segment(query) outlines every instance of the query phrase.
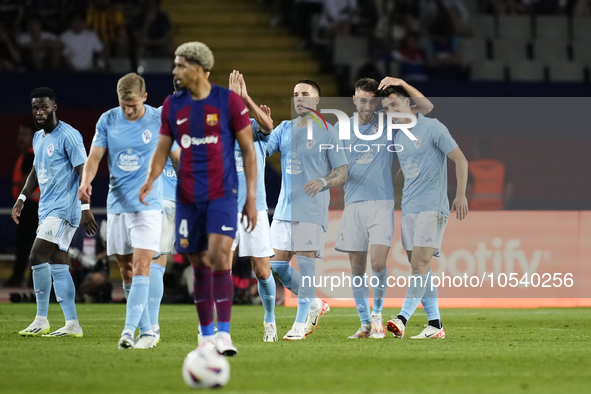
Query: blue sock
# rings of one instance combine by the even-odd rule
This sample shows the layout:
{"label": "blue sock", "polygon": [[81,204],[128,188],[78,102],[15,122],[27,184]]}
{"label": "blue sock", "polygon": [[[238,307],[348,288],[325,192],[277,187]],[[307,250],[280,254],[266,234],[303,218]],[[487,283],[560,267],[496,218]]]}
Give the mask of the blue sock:
{"label": "blue sock", "polygon": [[361,321],[361,325],[370,324],[371,322],[370,310],[369,303],[369,288],[366,281],[364,281],[363,275],[352,275],[352,287],[353,295],[358,313]]}
{"label": "blue sock", "polygon": [[75,302],[75,286],[71,275],[69,271],[69,266],[65,264],[52,264],[50,266],[54,289],[57,301],[59,302],[65,317],[65,321],[73,320],[77,320],[77,316]]}
{"label": "blue sock", "polygon": [[272,274],[266,279],[258,279],[258,289],[262,302],[265,312],[264,318],[264,322],[275,323],[275,313],[274,315],[275,306],[276,286],[274,278]]}
{"label": "blue sock", "polygon": [[164,291],[164,286],[163,279],[165,268],[159,264],[151,263],[150,265],[148,310],[150,319],[152,325],[159,325],[159,314],[160,306]]}
{"label": "blue sock", "polygon": [[131,284],[125,284],[123,281],[123,287],[125,295],[125,297],[126,301],[129,297],[129,293],[131,289]]}
{"label": "blue sock", "polygon": [[50,266],[49,263],[45,263],[33,266],[32,267],[32,275],[37,306],[37,315],[47,317],[51,288],[52,287]]}
{"label": "blue sock", "polygon": [[301,277],[308,277],[305,281],[303,279],[298,297],[298,305],[295,322],[298,323],[305,323],[310,309],[311,304],[315,296],[316,289],[314,285],[315,269],[315,260],[308,257],[297,255],[297,259]]}
{"label": "blue sock", "polygon": [[271,261],[270,263],[271,269],[273,274],[276,275],[283,285],[293,293],[293,294],[298,295],[301,284],[301,277],[300,273],[289,265],[289,261]]}
{"label": "blue sock", "polygon": [[200,325],[202,336],[209,336],[213,337],[215,333],[214,328],[214,322],[212,322],[206,326]]}
{"label": "blue sock", "polygon": [[430,268],[429,272],[429,276],[428,285],[424,295],[421,301],[424,310],[426,314],[429,321],[436,320],[440,320],[440,315],[438,305],[438,288],[434,286],[432,288],[432,272]]}
{"label": "blue sock", "polygon": [[406,318],[408,322],[424,295],[427,287],[427,283],[428,275],[412,274],[409,280],[409,285],[400,315]]}
{"label": "blue sock", "polygon": [[383,307],[385,294],[387,289],[387,281],[388,271],[386,267],[379,273],[372,271],[374,277],[378,277],[379,281],[377,287],[373,287],[373,313],[377,314],[381,314]]}
{"label": "blue sock", "polygon": [[217,326],[218,332],[224,332],[229,333],[230,331],[230,322],[223,322],[219,321],[221,322],[217,322]]}
{"label": "blue sock", "polygon": [[[132,283],[127,302],[126,313],[125,330],[131,330],[134,334],[140,322],[142,315],[147,308],[149,289],[149,277],[139,275],[133,277]],[[151,328],[151,324],[144,328],[143,324],[140,328],[140,332],[148,332]]]}

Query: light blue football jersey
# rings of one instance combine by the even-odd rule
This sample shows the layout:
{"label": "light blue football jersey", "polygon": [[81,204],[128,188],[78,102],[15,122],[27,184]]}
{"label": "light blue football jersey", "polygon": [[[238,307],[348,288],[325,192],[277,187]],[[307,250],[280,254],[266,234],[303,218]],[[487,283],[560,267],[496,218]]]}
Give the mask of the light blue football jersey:
{"label": "light blue football jersey", "polygon": [[[257,211],[265,211],[268,209],[266,199],[265,180],[266,148],[269,136],[258,129],[258,125],[255,119],[250,118],[253,132],[254,145],[256,153],[257,171],[256,204]],[[234,156],[238,178],[238,212],[241,213],[245,204],[247,191],[246,180],[243,164],[243,159],[241,150],[237,140],[235,143]]]}
{"label": "light blue football jersey", "polygon": [[397,131],[394,136],[395,143],[402,145],[403,150],[397,153],[405,180],[401,206],[403,215],[407,213],[415,213],[429,211],[440,211],[449,217],[449,201],[447,195],[447,155],[458,146],[446,127],[438,119],[424,117],[420,113],[417,118],[417,124],[410,131],[418,140],[413,142],[402,131]]}
{"label": "light blue football jersey", "polygon": [[[395,200],[392,179],[392,163],[395,156],[395,147],[387,148],[394,143],[388,140],[385,128],[383,128],[381,136],[374,140],[363,140],[357,137],[353,130],[354,124],[351,116],[350,121],[350,133],[351,139],[341,141],[349,163],[347,180],[344,185],[345,197],[345,205],[357,202],[379,200]],[[359,125],[359,132],[364,135],[372,135],[377,134],[379,126],[377,112],[375,118],[369,125]]]}
{"label": "light blue football jersey", "polygon": [[33,139],[33,147],[35,156],[34,163],[40,190],[40,197],[38,213],[40,223],[49,216],[65,220],[74,227],[78,227],[81,216],[81,204],[78,198],[79,176],[74,169],[78,166],[84,164],[87,157],[81,134],[71,126],[63,121],[59,121],[55,129],[50,133],[44,136],[44,130],[36,132]]}
{"label": "light blue football jersey", "polygon": [[[322,130],[317,123],[313,123],[313,139],[309,140],[307,134],[307,127],[300,128],[297,119],[289,121],[284,121],[271,133],[267,146],[267,151],[269,156],[278,151],[281,152],[282,184],[278,202],[274,215],[274,219],[288,221],[315,223],[323,226],[326,231],[328,224],[328,208],[330,200],[329,190],[324,190],[313,197],[306,195],[303,186],[311,180],[326,177],[331,173],[332,169],[340,167],[348,163],[342,147],[337,150],[338,141],[336,137],[337,133],[333,126],[329,124],[327,131],[323,124]],[[324,149],[320,152],[320,146],[332,145],[333,149]]]}
{"label": "light blue football jersey", "polygon": [[[162,180],[163,199],[166,200],[176,202],[176,196],[177,176],[172,163],[170,156],[167,160],[161,176]],[[171,152],[173,152],[180,148],[177,142],[173,140],[173,144],[171,148]]]}
{"label": "light blue football jersey", "polygon": [[153,189],[146,199],[148,206],[141,203],[139,199],[139,189],[146,179],[150,160],[157,146],[161,121],[160,116],[161,110],[145,105],[146,111],[143,117],[132,123],[126,119],[120,107],[113,108],[102,115],[96,125],[96,133],[91,146],[108,148],[108,162],[110,174],[110,181],[107,202],[107,213],[122,213],[137,212],[147,210],[161,209],[162,193],[162,182],[159,176],[155,181]]}

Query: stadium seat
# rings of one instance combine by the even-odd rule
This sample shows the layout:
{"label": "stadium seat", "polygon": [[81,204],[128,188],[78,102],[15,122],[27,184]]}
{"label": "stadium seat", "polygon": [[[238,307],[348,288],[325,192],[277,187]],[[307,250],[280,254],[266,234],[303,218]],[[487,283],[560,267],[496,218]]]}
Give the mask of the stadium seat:
{"label": "stadium seat", "polygon": [[589,42],[581,41],[574,41],[573,44],[573,57],[576,62],[581,62],[589,67],[591,64],[591,47]]}
{"label": "stadium seat", "polygon": [[584,67],[581,63],[575,62],[567,62],[560,64],[553,64],[549,66],[549,75],[550,81],[555,82],[584,82]]}
{"label": "stadium seat", "polygon": [[138,74],[151,73],[170,73],[174,67],[172,59],[167,57],[168,58],[146,58],[139,60],[138,65]]}
{"label": "stadium seat", "polygon": [[480,80],[501,81],[505,79],[505,67],[503,63],[494,61],[483,61],[475,63],[471,66],[471,80]]}
{"label": "stadium seat", "polygon": [[535,62],[523,61],[521,62],[516,62],[509,64],[509,72],[511,81],[524,81],[539,82],[544,80],[544,65],[539,62]]}
{"label": "stadium seat", "polygon": [[568,56],[568,43],[564,40],[559,40],[545,39],[543,40],[536,40],[534,43],[534,59],[547,65],[552,64],[557,64],[567,62],[570,60]]}
{"label": "stadium seat", "polygon": [[566,16],[552,16],[542,15],[535,18],[536,34],[537,39],[555,40],[560,41],[566,41],[569,37],[569,31],[568,20]]}
{"label": "stadium seat", "polygon": [[334,52],[333,63],[336,65],[344,65],[348,66],[358,61],[367,59],[369,54],[369,44],[367,38],[361,37],[344,36],[342,37],[336,37],[334,44]]}
{"label": "stadium seat", "polygon": [[526,38],[512,37],[510,38],[500,39],[493,41],[493,59],[499,61],[506,63],[512,61],[523,61],[528,60],[528,47],[529,43]]}
{"label": "stadium seat", "polygon": [[588,45],[591,40],[591,17],[573,17],[572,21],[573,33],[573,39],[575,42],[586,41]]}
{"label": "stadium seat", "polygon": [[461,39],[460,46],[461,54],[464,64],[470,65],[487,59],[487,39],[479,37],[472,38],[467,38]]}
{"label": "stadium seat", "polygon": [[513,38],[530,39],[532,35],[531,16],[511,15],[500,15],[498,21],[498,34],[500,38]]}
{"label": "stadium seat", "polygon": [[474,37],[489,38],[493,38],[497,36],[496,32],[494,16],[490,15],[473,15],[470,19],[468,23],[470,24],[472,32]]}

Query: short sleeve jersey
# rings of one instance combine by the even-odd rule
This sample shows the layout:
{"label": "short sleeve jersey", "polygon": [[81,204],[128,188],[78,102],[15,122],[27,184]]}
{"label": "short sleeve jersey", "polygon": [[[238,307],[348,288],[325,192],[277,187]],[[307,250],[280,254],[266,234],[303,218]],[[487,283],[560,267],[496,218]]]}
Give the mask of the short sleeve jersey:
{"label": "short sleeve jersey", "polygon": [[128,213],[148,210],[161,209],[162,193],[162,186],[160,176],[154,183],[154,188],[146,198],[147,206],[141,203],[139,199],[139,189],[146,179],[150,160],[157,146],[160,126],[160,110],[145,104],[145,113],[141,118],[133,122],[126,119],[120,107],[114,108],[104,113],[97,122],[95,136],[91,145],[108,149],[108,161],[110,176],[107,209],[107,213]]}
{"label": "short sleeve jersey", "polygon": [[398,152],[398,156],[403,174],[405,179],[401,206],[403,215],[407,213],[416,213],[428,211],[439,211],[449,217],[449,201],[447,195],[447,155],[458,146],[446,127],[437,119],[425,117],[419,113],[416,125],[410,131],[419,140],[413,141],[401,131],[397,131],[394,136],[395,143],[402,145],[402,151]]}
{"label": "short sleeve jersey", "polygon": [[178,177],[179,187],[177,193],[177,203],[184,204],[206,202],[229,196],[237,198],[238,184],[234,155],[236,133],[250,125],[248,110],[240,97],[228,89],[212,84],[209,96],[196,102],[187,90],[181,90],[177,94],[167,97],[163,105],[161,134],[172,137],[182,147]]}
{"label": "short sleeve jersey", "polygon": [[[393,142],[387,140],[387,134],[385,128],[376,140],[363,140],[356,136],[353,129],[354,125],[352,117],[350,121],[351,128],[350,133],[351,139],[342,141],[343,147],[349,163],[347,180],[344,185],[345,197],[345,205],[357,202],[379,200],[394,200],[394,193],[392,179],[392,163],[395,156],[394,147],[388,148]],[[359,132],[363,135],[371,136],[377,134],[379,129],[377,113],[375,119],[367,125],[359,125]]]}
{"label": "short sleeve jersey", "polygon": [[40,197],[38,213],[40,222],[50,216],[65,220],[74,227],[78,227],[81,216],[81,204],[78,198],[79,176],[75,170],[76,167],[85,163],[87,157],[81,134],[71,126],[63,121],[59,121],[55,129],[50,133],[45,135],[43,130],[36,132],[33,139],[33,147],[35,155],[34,163],[40,190]]}
{"label": "short sleeve jersey", "polygon": [[[328,189],[318,193],[313,197],[307,195],[303,188],[310,180],[322,178],[328,176],[333,169],[347,164],[347,159],[342,148],[336,149],[338,143],[334,127],[328,123],[328,129],[313,122],[312,139],[308,139],[308,132],[307,127],[300,127],[297,119],[290,121],[283,121],[271,134],[267,146],[267,151],[269,156],[278,151],[281,153],[282,185],[277,206],[275,210],[274,219],[287,221],[315,223],[321,225],[326,229],[328,225],[328,209],[330,198],[330,193]],[[332,149],[321,149],[321,146],[326,148],[332,145]]]}
{"label": "short sleeve jersey", "polygon": [[[251,123],[253,131],[253,137],[256,156],[257,169],[256,206],[257,211],[265,211],[268,209],[266,201],[265,178],[266,148],[269,137],[268,135],[259,130],[256,120],[251,118]],[[235,143],[234,156],[238,180],[238,212],[242,212],[243,208],[245,204],[247,191],[246,178],[244,170],[242,153],[238,142]]]}

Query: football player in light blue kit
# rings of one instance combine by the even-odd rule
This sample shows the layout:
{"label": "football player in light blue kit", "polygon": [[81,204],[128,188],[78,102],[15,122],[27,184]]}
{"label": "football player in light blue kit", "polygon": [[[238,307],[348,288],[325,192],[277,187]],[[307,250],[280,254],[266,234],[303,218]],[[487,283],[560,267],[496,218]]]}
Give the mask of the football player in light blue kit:
{"label": "football player in light blue kit", "polygon": [[[386,263],[391,244],[394,227],[394,209],[393,166],[396,149],[392,141],[388,141],[385,127],[377,139],[363,140],[354,133],[354,117],[350,117],[350,133],[351,139],[342,141],[349,164],[347,180],[344,187],[345,195],[345,205],[335,249],[348,253],[351,264],[353,294],[362,326],[349,339],[366,338],[385,338],[385,330],[383,324],[382,311],[388,273]],[[364,136],[371,137],[379,132],[379,118],[375,110],[380,100],[376,97],[378,83],[369,77],[356,81],[353,99],[358,115],[359,132]],[[411,93],[416,104],[411,107],[413,112],[429,113],[433,107],[430,101],[414,88],[403,81],[395,78],[389,78],[389,84],[404,84]],[[372,274],[379,280],[372,282],[373,294],[373,309],[370,317],[368,279],[364,277],[367,266],[367,253],[370,248]],[[385,118],[383,112],[379,115]]]}
{"label": "football player in light blue kit", "polygon": [[[146,177],[151,157],[157,145],[160,127],[160,110],[144,104],[147,98],[145,81],[134,72],[124,76],[118,81],[117,90],[120,106],[104,113],[97,122],[96,131],[86,165],[79,193],[80,198],[89,198],[92,191],[91,183],[95,176],[100,161],[108,148],[110,184],[107,202],[107,255],[116,255],[127,295],[127,309],[125,326],[119,344],[119,348],[134,348],[143,349],[155,347],[158,339],[152,328],[148,311],[150,264],[155,253],[159,253],[162,221],[162,185],[159,177],[154,192],[147,198],[148,205],[142,204],[137,197],[139,189]],[[139,325],[140,336],[134,344],[133,337]]]}
{"label": "football player in light blue kit", "polygon": [[[319,317],[330,308],[327,303],[315,297],[315,288],[312,282],[315,272],[315,258],[321,258],[325,242],[325,236],[328,226],[328,208],[330,197],[328,188],[344,183],[347,178],[347,160],[343,151],[336,149],[338,143],[334,126],[322,124],[322,128],[310,117],[311,110],[315,110],[320,99],[320,87],[313,81],[303,78],[294,87],[294,106],[298,117],[290,121],[283,121],[271,134],[267,147],[268,157],[277,151],[281,152],[282,185],[271,228],[272,243],[275,253],[271,261],[271,269],[284,285],[298,296],[298,308],[296,318],[291,330],[282,338],[288,340],[302,340],[317,327]],[[288,263],[295,252],[300,272],[292,269]],[[313,126],[313,138],[309,140],[307,127],[309,120]],[[320,150],[321,145],[332,145],[335,149]],[[302,282],[302,277],[309,278]]]}
{"label": "football player in light blue kit", "polygon": [[273,123],[269,108],[265,106],[258,107],[248,94],[245,82],[242,74],[235,70],[229,76],[229,89],[241,96],[245,103],[250,113],[257,164],[257,193],[256,197],[257,225],[252,231],[248,232],[241,220],[242,212],[246,199],[247,190],[242,153],[238,142],[235,143],[235,161],[238,178],[238,229],[232,247],[233,252],[238,246],[239,257],[250,257],[252,266],[258,281],[258,288],[265,312],[264,319],[264,342],[277,342],[277,334],[274,311],[275,307],[276,285],[270,269],[270,258],[274,253],[271,246],[270,231],[267,210],[265,183],[266,146],[270,135],[273,129]]}
{"label": "football player in light blue kit", "polygon": [[[55,91],[42,86],[31,93],[31,103],[36,125],[42,129],[34,134],[33,145],[35,156],[32,170],[12,210],[12,218],[17,224],[26,199],[39,187],[40,188],[39,217],[39,224],[36,237],[30,255],[33,281],[37,305],[37,313],[33,323],[18,333],[23,336],[68,337],[83,337],[83,332],[78,321],[75,304],[75,287],[69,271],[67,251],[80,221],[88,234],[94,234],[99,228],[89,208],[89,198],[82,207],[76,193],[80,182],[83,165],[87,158],[82,137],[78,131],[71,126],[57,119],[57,108]],[[66,325],[52,333],[47,319],[52,277],[55,294],[64,314]]]}
{"label": "football player in light blue kit", "polygon": [[[457,184],[456,197],[452,203],[451,212],[456,211],[456,217],[461,220],[465,218],[468,212],[468,202],[465,194],[468,176],[468,162],[445,126],[438,119],[427,118],[419,114],[415,126],[409,130],[418,140],[412,140],[404,133],[399,130],[394,133],[394,142],[402,146],[397,156],[405,179],[403,188],[401,226],[403,247],[407,252],[411,265],[412,273],[402,309],[398,315],[387,322],[387,328],[397,338],[403,338],[405,331],[405,326],[421,301],[429,320],[427,327],[412,339],[445,338],[445,332],[442,326],[437,301],[437,292],[435,288],[431,290],[430,266],[432,257],[438,256],[450,211],[447,195],[447,157],[455,162]],[[380,92],[383,106],[388,113],[410,113],[408,93],[401,86],[389,86]],[[398,124],[408,124],[412,120],[403,116],[392,118]],[[425,304],[426,299],[435,301]]]}

